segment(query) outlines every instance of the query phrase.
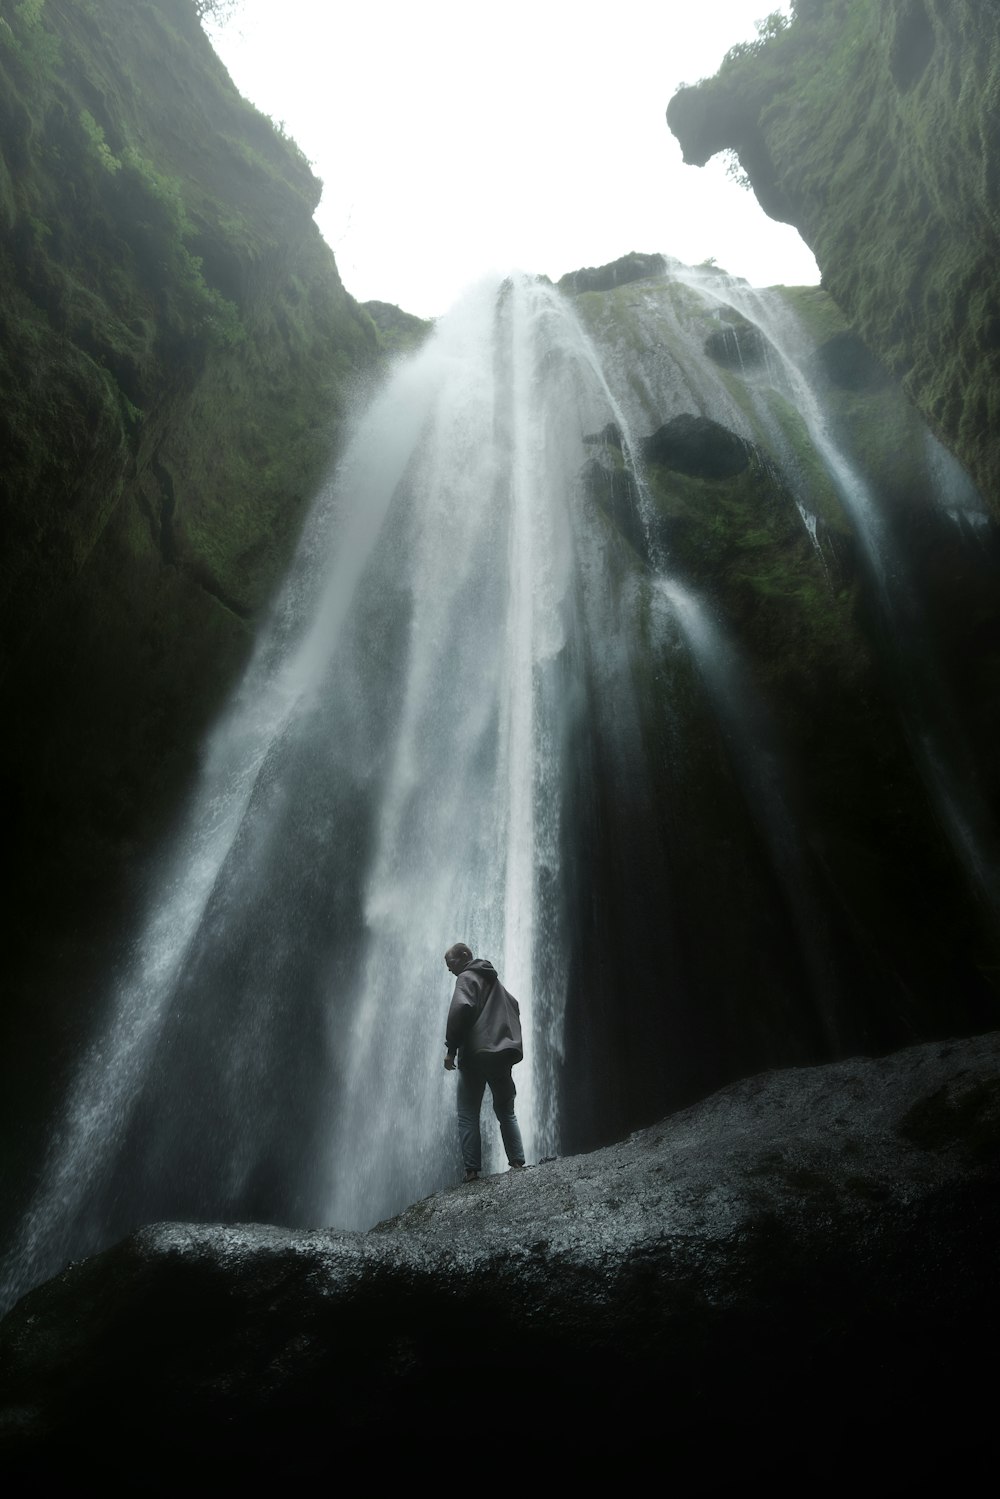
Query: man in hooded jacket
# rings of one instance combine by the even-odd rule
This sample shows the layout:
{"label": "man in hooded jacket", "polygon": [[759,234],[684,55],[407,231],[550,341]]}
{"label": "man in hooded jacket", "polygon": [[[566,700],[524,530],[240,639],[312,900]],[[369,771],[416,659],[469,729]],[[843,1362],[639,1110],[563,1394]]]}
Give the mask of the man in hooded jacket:
{"label": "man in hooded jacket", "polygon": [[457,979],[447,1019],[445,1070],[458,1069],[457,1115],[466,1181],[475,1180],[481,1171],[480,1111],[486,1086],[490,1088],[495,1113],[510,1167],[517,1168],[524,1166],[524,1148],[514,1109],[516,1091],[511,1074],[513,1066],[524,1058],[518,1003],[502,984],[491,961],[475,958],[466,943],[455,943],[445,955],[446,966]]}

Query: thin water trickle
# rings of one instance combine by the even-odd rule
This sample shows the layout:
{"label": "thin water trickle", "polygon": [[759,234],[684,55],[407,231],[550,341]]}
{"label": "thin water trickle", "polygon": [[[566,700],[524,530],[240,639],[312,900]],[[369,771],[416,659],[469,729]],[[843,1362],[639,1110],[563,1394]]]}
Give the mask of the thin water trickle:
{"label": "thin water trickle", "polygon": [[962,534],[978,542],[989,535],[993,524],[992,519],[979,492],[967,474],[950,452],[928,431],[925,436],[925,448],[927,465],[934,482],[934,492],[937,503]]}
{"label": "thin water trickle", "polygon": [[709,616],[702,602],[688,589],[661,575],[656,586],[683,632],[725,738],[748,807],[767,848],[772,868],[783,893],[821,1034],[834,1054],[840,1043],[831,941],[822,901],[814,881],[800,824],[789,802],[778,739],[762,701],[753,690],[736,651]]}

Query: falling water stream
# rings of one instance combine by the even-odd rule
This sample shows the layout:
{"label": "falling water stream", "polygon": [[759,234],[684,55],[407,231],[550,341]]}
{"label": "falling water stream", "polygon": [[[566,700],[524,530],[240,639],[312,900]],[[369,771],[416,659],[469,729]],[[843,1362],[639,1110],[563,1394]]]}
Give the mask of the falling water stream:
{"label": "falling water stream", "polygon": [[785,773],[777,733],[760,698],[753,690],[734,646],[727,641],[697,596],[663,574],[656,580],[659,593],[668,603],[683,632],[725,738],[732,763],[748,806],[768,849],[771,866],[785,898],[791,928],[809,984],[809,991],[824,1040],[834,1055],[840,1044],[831,940],[802,833],[788,799]]}
{"label": "falling water stream", "polygon": [[103,1031],[84,1058],[51,1143],[41,1188],[19,1232],[4,1297],[141,1222],[160,1217],[261,1217],[362,1229],[455,1177],[454,1078],[441,1067],[450,984],[441,955],[457,939],[494,960],[522,1008],[527,1058],[517,1072],[519,1118],[531,1158],[556,1150],[567,944],[560,890],[562,778],[587,703],[586,664],[599,652],[613,677],[627,622],[601,596],[601,528],[580,498],[585,435],[620,417],[592,348],[566,304],[550,286],[521,275],[474,289],[413,358],[401,362],[364,414],[335,476],[318,500],[289,578],[238,692],[211,737],[186,817],[161,865],[144,925],[113,989]]}

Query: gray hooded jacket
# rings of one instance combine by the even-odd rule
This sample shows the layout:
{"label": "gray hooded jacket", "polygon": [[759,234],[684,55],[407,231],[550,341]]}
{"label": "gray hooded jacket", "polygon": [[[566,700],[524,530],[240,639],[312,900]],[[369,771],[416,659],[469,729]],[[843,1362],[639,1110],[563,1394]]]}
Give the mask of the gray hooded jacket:
{"label": "gray hooded jacket", "polygon": [[449,1052],[459,1051],[458,1066],[481,1054],[501,1055],[515,1064],[524,1058],[518,1002],[503,986],[491,962],[484,959],[472,959],[458,976],[447,1019],[446,1044]]}

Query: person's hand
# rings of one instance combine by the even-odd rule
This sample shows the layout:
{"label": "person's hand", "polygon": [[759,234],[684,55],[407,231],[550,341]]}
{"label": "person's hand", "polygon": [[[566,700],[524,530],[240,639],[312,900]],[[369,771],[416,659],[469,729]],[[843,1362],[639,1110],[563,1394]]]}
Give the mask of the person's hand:
{"label": "person's hand", "polygon": [[447,1070],[454,1070],[456,1066],[455,1060],[453,1054],[447,1054],[444,1060],[444,1068]]}

